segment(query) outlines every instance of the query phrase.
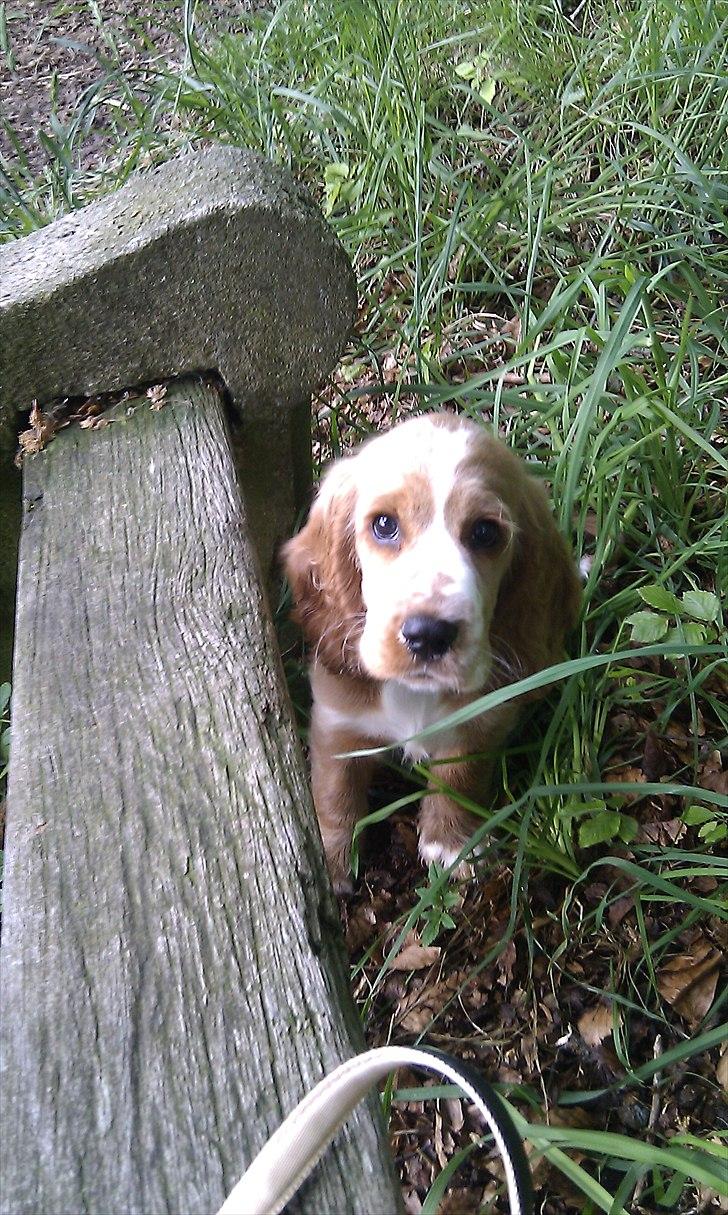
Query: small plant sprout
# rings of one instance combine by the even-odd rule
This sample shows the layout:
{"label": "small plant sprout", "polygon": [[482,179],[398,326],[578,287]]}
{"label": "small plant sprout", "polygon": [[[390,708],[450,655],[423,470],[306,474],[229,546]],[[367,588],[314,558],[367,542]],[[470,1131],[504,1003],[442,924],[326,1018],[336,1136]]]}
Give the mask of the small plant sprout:
{"label": "small plant sprout", "polygon": [[718,623],[720,616],[720,603],[717,595],[707,591],[689,590],[678,596],[658,583],[638,588],[638,593],[642,600],[656,610],[652,611],[640,610],[627,617],[626,622],[632,627],[631,640],[639,644],[648,644],[659,641],[698,644],[715,641],[718,636]]}
{"label": "small plant sprout", "polygon": [[456,923],[451,913],[462,905],[462,896],[446,879],[445,870],[433,861],[428,868],[428,885],[415,889],[420,902],[419,919],[423,926],[420,936],[421,944],[426,947],[433,944],[444,930],[451,931],[456,928]]}

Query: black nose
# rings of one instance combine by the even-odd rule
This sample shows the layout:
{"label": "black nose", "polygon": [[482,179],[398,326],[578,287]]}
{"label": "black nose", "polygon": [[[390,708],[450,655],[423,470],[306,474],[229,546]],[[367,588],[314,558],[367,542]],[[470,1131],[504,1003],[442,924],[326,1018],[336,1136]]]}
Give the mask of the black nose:
{"label": "black nose", "polygon": [[406,645],[412,655],[423,660],[434,660],[443,657],[453,645],[457,636],[459,627],[458,623],[449,621],[426,615],[417,615],[406,618],[400,630]]}

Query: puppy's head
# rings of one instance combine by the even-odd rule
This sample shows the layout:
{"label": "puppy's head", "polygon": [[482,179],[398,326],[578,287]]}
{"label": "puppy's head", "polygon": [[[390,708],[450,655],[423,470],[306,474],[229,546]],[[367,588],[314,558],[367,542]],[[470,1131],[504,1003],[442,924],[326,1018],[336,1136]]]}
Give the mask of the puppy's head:
{"label": "puppy's head", "polygon": [[559,659],[565,631],[573,624],[578,602],[578,584],[572,560],[554,524],[543,490],[515,455],[475,423],[445,413],[414,418],[365,443],[353,455],[335,463],[324,478],[306,526],[283,550],[298,619],[319,661],[334,671],[362,674],[378,680],[396,680],[413,688],[465,694],[536,671]]}

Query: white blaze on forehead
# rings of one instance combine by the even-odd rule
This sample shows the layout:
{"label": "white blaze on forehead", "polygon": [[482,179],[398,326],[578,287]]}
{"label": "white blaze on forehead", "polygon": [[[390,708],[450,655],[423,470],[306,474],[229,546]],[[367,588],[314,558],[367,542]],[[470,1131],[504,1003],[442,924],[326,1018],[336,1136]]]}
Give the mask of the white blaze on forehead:
{"label": "white blaze on forehead", "polygon": [[456,481],[456,468],[467,455],[474,438],[474,431],[468,426],[452,429],[437,423],[430,415],[410,419],[367,441],[350,455],[335,462],[326,472],[319,487],[318,501],[324,508],[341,492],[351,487],[357,487],[356,521],[360,524],[374,499],[403,489],[409,475],[415,473],[427,478],[431,486],[436,513],[443,514],[446,501]]}
{"label": "white blaze on forehead", "polygon": [[427,416],[410,420],[364,445],[354,458],[356,465],[356,479],[361,491],[357,512],[359,523],[373,499],[401,489],[413,473],[426,477],[431,487],[436,515],[443,516],[445,504],[456,481],[456,469],[468,453],[473,437],[469,428],[448,429]]}
{"label": "white blaze on forehead", "polygon": [[412,420],[364,448],[359,458],[362,489],[357,506],[357,530],[364,525],[372,502],[405,487],[409,476],[423,478],[428,485],[433,509],[432,519],[419,535],[412,538],[394,562],[388,564],[385,587],[377,564],[369,577],[366,559],[363,564],[363,589],[368,608],[374,607],[380,626],[385,613],[412,613],[435,596],[452,602],[446,609],[453,619],[470,620],[477,614],[478,596],[474,572],[456,536],[448,530],[445,519],[446,505],[457,482],[457,469],[468,453],[473,437],[469,428],[450,429],[424,417]]}

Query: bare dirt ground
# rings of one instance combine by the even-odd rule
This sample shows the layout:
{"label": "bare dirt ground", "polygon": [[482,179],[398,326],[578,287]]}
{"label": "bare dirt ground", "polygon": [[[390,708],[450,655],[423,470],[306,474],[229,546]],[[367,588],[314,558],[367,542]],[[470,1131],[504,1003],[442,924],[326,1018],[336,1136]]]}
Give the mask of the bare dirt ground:
{"label": "bare dirt ground", "polygon": [[[171,29],[160,22],[161,6],[120,1],[99,5],[100,23],[87,3],[50,3],[45,0],[16,1],[7,5],[7,50],[0,71],[0,105],[3,117],[16,135],[20,149],[14,147],[5,129],[0,132],[0,149],[9,160],[21,154],[26,157],[33,172],[40,173],[46,158],[40,134],[53,135],[53,117],[63,125],[76,108],[82,96],[116,61],[131,79],[138,79],[161,59],[173,59],[180,54],[180,44]],[[109,133],[102,128],[95,131],[81,147],[82,168],[90,168],[107,150]],[[154,46],[144,44],[147,37]],[[131,23],[139,25],[136,33]]]}
{"label": "bare dirt ground", "polygon": [[[154,0],[146,3],[135,0],[11,0],[6,6],[6,47],[0,30],[0,155],[10,162],[23,155],[33,173],[41,173],[46,159],[42,136],[54,137],[54,124],[65,124],[76,111],[86,91],[112,72],[122,74],[134,90],[143,90],[146,77],[165,66],[177,66],[184,60],[184,45],[180,30],[183,6],[175,0]],[[260,5],[253,0],[213,0],[196,8],[196,21],[209,28],[232,30],[241,15]],[[112,150],[113,132],[100,113],[94,128],[78,147],[78,169],[95,170]],[[9,124],[19,144],[17,148],[4,125]]]}

